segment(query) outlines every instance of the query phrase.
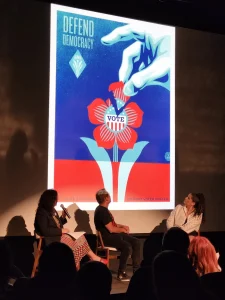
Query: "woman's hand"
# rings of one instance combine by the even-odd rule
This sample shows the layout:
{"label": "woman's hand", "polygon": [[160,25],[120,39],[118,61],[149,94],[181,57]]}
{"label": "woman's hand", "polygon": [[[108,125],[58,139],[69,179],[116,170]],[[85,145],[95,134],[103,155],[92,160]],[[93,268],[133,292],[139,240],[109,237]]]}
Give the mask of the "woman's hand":
{"label": "woman's hand", "polygon": [[70,230],[66,228],[62,228],[62,233],[65,234],[70,232]]}

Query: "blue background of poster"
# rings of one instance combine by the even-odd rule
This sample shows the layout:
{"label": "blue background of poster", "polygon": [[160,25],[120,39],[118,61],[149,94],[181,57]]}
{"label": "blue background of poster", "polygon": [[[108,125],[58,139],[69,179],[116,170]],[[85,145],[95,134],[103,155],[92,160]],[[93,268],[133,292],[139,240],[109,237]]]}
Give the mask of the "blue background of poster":
{"label": "blue background of poster", "polygon": [[[62,12],[57,12],[57,57],[56,100],[55,158],[56,159],[79,160],[93,160],[93,159],[87,147],[80,139],[80,137],[86,137],[93,138],[93,131],[97,125],[91,124],[88,118],[87,106],[96,98],[106,99],[112,97],[112,93],[107,91],[109,84],[118,80],[118,73],[121,63],[123,50],[135,41],[124,42],[120,42],[111,46],[106,46],[101,43],[101,38],[109,33],[114,29],[125,24],[112,21],[68,13]],[[165,153],[170,151],[170,96],[169,91],[162,87],[158,86],[151,86],[145,88],[129,100],[136,102],[144,112],[142,127],[135,129],[138,134],[138,141],[149,141],[149,143],[144,149],[137,161],[138,162],[169,163],[165,158]],[[63,15],[78,17],[94,21],[94,49],[86,49],[64,46],[62,37],[63,33]],[[69,62],[78,49],[87,65],[80,77],[77,79],[70,66]],[[119,160],[124,152],[119,150]],[[110,157],[112,157],[112,150],[109,150]]]}

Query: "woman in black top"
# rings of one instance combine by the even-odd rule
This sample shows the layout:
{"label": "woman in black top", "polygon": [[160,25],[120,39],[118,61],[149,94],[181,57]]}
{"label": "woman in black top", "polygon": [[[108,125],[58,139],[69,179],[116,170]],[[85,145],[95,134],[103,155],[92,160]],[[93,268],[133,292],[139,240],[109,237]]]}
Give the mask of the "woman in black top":
{"label": "woman in black top", "polygon": [[84,236],[82,236],[76,240],[75,240],[70,236],[66,234],[70,231],[62,226],[67,223],[66,216],[64,212],[62,212],[62,216],[60,218],[54,207],[56,206],[58,199],[58,194],[56,190],[51,189],[43,192],[40,198],[38,206],[36,213],[34,225],[36,233],[44,237],[46,245],[47,245],[53,242],[61,242],[66,244],[72,249],[77,269],[79,269],[81,259],[86,255],[88,255],[90,259],[96,261],[100,261],[105,264],[107,264],[106,260],[102,259],[93,253],[88,244]]}

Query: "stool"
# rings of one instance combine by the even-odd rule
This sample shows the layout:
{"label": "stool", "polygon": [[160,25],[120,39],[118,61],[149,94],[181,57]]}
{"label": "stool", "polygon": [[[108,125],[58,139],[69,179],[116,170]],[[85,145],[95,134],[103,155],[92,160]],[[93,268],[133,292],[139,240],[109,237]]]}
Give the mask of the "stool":
{"label": "stool", "polygon": [[39,259],[42,253],[42,249],[43,241],[44,237],[36,235],[36,239],[38,240],[37,252],[36,250],[35,257],[32,271],[31,278],[33,278],[34,277],[37,271],[39,262]]}

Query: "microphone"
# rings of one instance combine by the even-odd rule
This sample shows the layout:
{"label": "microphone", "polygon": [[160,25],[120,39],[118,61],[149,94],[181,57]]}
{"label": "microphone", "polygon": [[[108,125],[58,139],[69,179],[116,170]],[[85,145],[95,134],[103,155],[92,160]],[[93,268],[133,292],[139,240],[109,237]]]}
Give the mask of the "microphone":
{"label": "microphone", "polygon": [[72,218],[71,217],[68,211],[62,203],[60,206],[65,213],[68,218]]}

